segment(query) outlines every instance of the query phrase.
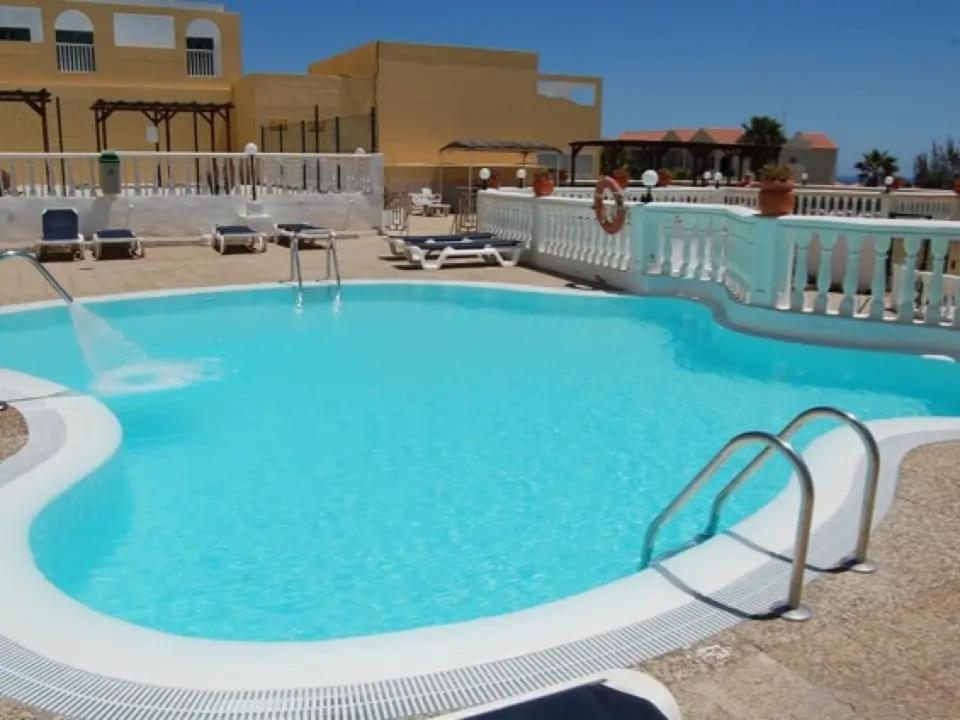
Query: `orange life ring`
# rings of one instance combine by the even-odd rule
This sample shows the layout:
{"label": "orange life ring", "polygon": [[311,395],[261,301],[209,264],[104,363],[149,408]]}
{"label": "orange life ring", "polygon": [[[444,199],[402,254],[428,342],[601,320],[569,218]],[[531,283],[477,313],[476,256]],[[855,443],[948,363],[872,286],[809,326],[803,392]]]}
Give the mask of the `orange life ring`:
{"label": "orange life ring", "polygon": [[[593,208],[597,221],[605,232],[612,235],[618,233],[623,228],[626,219],[625,196],[622,188],[612,177],[604,176],[598,180],[595,190]],[[605,205],[605,196],[607,191],[612,193],[615,204],[615,212],[612,217],[608,216]]]}

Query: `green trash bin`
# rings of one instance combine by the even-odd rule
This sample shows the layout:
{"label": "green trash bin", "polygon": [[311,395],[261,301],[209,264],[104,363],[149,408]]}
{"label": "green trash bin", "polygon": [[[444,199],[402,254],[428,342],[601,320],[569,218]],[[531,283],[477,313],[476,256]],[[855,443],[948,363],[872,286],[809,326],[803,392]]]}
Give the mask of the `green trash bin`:
{"label": "green trash bin", "polygon": [[103,195],[118,195],[121,191],[121,176],[120,159],[116,152],[106,151],[101,153],[99,160],[99,178],[101,190]]}

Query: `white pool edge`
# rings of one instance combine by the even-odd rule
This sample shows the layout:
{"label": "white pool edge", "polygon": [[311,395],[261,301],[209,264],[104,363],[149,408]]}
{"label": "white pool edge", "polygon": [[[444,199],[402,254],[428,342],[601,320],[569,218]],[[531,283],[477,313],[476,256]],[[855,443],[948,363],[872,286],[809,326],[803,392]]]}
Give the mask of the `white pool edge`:
{"label": "white pool edge", "polygon": [[[498,617],[384,635],[309,643],[238,643],[183,638],[137,626],[102,615],[69,598],[46,579],[34,563],[27,534],[35,516],[51,500],[106,461],[119,446],[121,429],[110,411],[94,398],[68,394],[14,404],[24,414],[31,432],[26,448],[0,467],[0,561],[10,592],[0,593],[0,635],[36,656],[88,673],[124,682],[194,691],[242,692],[372,684],[403,686],[404,680],[526,658],[532,674],[549,675],[536,660],[566,645],[580,644],[629,626],[655,625],[659,617],[705,604],[692,599],[690,589],[709,597],[726,597],[737,581],[775,564],[773,597],[785,593],[787,565],[725,534],[662,563],[675,581],[652,569],[574,597]],[[861,447],[850,430],[839,429],[821,437],[804,454],[817,486],[811,563],[831,564],[853,547],[864,463]],[[875,523],[884,515],[893,497],[900,460],[909,449],[926,443],[960,438],[960,418],[912,418],[869,422],[880,443],[883,467]],[[758,547],[778,553],[792,546],[798,496],[794,481],[773,501],[732,530]],[[0,389],[4,394],[45,395],[61,389],[56,385],[18,373],[0,370]],[[194,291],[137,293],[111,299],[198,293]],[[650,647],[662,653],[670,649],[652,637]],[[485,286],[508,290],[515,287],[498,283]],[[561,293],[600,295],[562,289]],[[565,659],[556,657],[550,661],[563,666]],[[676,579],[690,588],[678,589]],[[16,467],[29,459],[30,467]]]}

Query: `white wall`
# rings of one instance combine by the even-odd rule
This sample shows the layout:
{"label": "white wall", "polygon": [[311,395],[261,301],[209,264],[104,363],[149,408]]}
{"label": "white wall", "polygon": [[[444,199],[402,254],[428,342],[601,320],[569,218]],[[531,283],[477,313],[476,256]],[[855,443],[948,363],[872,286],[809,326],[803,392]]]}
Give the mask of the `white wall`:
{"label": "white wall", "polygon": [[96,229],[108,227],[126,227],[129,219],[130,227],[145,237],[191,237],[212,232],[213,225],[248,224],[262,230],[268,229],[275,222],[304,222],[340,230],[370,230],[379,227],[382,219],[382,195],[363,195],[356,193],[325,193],[321,194],[287,194],[267,195],[264,199],[264,206],[270,220],[248,221],[243,215],[246,209],[246,198],[239,196],[165,196],[74,198],[0,197],[0,247],[15,247],[35,244],[41,236],[41,213],[44,208],[75,208],[80,215],[81,231],[88,239]]}

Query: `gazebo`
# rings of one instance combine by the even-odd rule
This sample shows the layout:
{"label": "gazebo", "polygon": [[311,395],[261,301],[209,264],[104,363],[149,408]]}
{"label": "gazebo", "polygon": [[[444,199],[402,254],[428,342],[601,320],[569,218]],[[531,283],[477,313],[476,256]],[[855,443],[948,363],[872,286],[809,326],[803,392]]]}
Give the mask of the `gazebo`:
{"label": "gazebo", "polygon": [[[779,161],[780,146],[743,143],[723,143],[673,140],[620,139],[597,139],[570,142],[571,158],[571,168],[575,168],[577,155],[585,148],[598,148],[602,150],[602,165],[600,169],[603,174],[609,174],[613,169],[613,161],[609,158],[616,158],[623,150],[634,149],[646,152],[649,162],[649,167],[656,170],[661,168],[663,159],[667,152],[678,149],[689,151],[693,159],[693,178],[695,183],[703,170],[707,169],[708,161],[711,155],[719,150],[725,158],[737,158],[737,177],[742,178],[744,158],[750,158],[752,165],[756,167],[758,159]],[[570,173],[569,185],[574,184],[574,173]]]}
{"label": "gazebo", "polygon": [[[521,165],[526,165],[529,155],[536,153],[554,154],[556,159],[556,168],[559,181],[559,161],[562,151],[557,147],[544,143],[529,141],[503,140],[460,139],[449,142],[439,150],[441,161],[440,167],[442,172],[444,152],[453,151],[502,153],[509,154],[519,154],[521,158]],[[469,165],[468,185],[472,188],[473,163]]]}

